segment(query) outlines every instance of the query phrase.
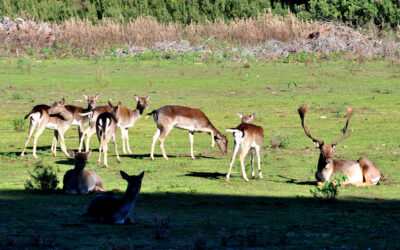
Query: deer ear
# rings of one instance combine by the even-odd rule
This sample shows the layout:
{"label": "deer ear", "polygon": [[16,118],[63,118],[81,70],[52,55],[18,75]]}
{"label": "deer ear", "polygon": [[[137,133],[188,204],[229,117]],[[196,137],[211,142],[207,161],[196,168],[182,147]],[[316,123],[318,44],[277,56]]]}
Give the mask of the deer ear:
{"label": "deer ear", "polygon": [[150,98],[150,96],[147,96],[146,98],[147,102]]}
{"label": "deer ear", "polygon": [[138,176],[141,180],[144,176],[144,171],[141,171],[143,172],[139,174]]}
{"label": "deer ear", "polygon": [[88,96],[84,94],[83,95],[86,100],[88,100]]}
{"label": "deer ear", "polygon": [[332,144],[332,148],[335,149],[336,145],[337,144]]}
{"label": "deer ear", "polygon": [[113,106],[111,102],[111,98],[109,101],[108,99],[108,103],[109,107],[113,108]]}
{"label": "deer ear", "polygon": [[119,101],[118,104],[118,109],[122,108],[121,107],[121,101]]}
{"label": "deer ear", "polygon": [[128,181],[129,181],[129,175],[123,171],[121,170],[120,169],[120,173],[122,177],[122,178]]}
{"label": "deer ear", "polygon": [[316,147],[319,148],[320,146],[320,144],[319,143],[314,141],[315,142],[313,142]]}
{"label": "deer ear", "polygon": [[64,105],[65,101],[64,97],[63,99],[62,97],[61,104]]}
{"label": "deer ear", "polygon": [[242,118],[244,116],[240,113],[238,112],[236,113],[239,118]]}
{"label": "deer ear", "polygon": [[99,100],[98,99],[100,96],[100,94],[96,94],[95,96],[95,100]]}
{"label": "deer ear", "polygon": [[52,99],[50,100],[52,104],[55,104],[55,101]]}
{"label": "deer ear", "polygon": [[134,95],[134,99],[137,101],[139,101],[139,97],[136,95]]}
{"label": "deer ear", "polygon": [[216,139],[221,139],[221,135],[219,134],[217,134],[213,137]]}
{"label": "deer ear", "polygon": [[254,119],[256,117],[256,113],[252,113],[254,114],[251,114],[252,119]]}
{"label": "deer ear", "polygon": [[86,153],[87,159],[89,157],[92,151],[92,149],[91,149]]}

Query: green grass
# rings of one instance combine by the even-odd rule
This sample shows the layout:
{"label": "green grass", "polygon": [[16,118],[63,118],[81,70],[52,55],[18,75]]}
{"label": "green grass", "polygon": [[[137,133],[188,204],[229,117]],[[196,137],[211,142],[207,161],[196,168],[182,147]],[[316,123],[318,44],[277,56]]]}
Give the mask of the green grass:
{"label": "green grass", "polygon": [[[363,64],[342,61],[313,64],[253,63],[250,68],[244,68],[242,63],[182,63],[175,61],[139,61],[131,59],[96,60],[72,59],[39,61],[24,59],[30,70],[19,67],[18,59],[0,58],[0,153],[0,233],[1,241],[13,246],[77,248],[123,248],[129,246],[149,248],[190,248],[196,245],[217,248],[226,245],[233,248],[246,247],[360,247],[393,248],[400,244],[398,237],[400,216],[398,156],[400,152],[398,134],[400,121],[399,108],[399,65],[386,62],[370,62]],[[81,196],[32,194],[24,190],[24,184],[35,165],[30,142],[25,158],[21,161],[18,157],[26,140],[28,125],[23,132],[14,131],[12,120],[25,116],[35,104],[50,104],[50,99],[60,100],[63,96],[69,104],[84,105],[76,100],[83,99],[82,94],[102,94],[98,105],[104,105],[109,98],[131,108],[135,107],[134,94],[142,96],[151,95],[149,112],[164,105],[173,104],[201,108],[220,131],[236,126],[240,121],[235,112],[258,114],[254,123],[263,126],[265,133],[265,144],[262,150],[263,180],[256,179],[246,183],[242,180],[238,160],[234,166],[230,182],[225,182],[234,140],[229,134],[228,156],[223,157],[216,148],[210,150],[211,138],[205,134],[195,134],[195,161],[190,158],[188,132],[174,129],[165,141],[165,148],[170,158],[168,162],[158,156],[155,161],[149,160],[151,141],[156,128],[153,120],[141,118],[129,132],[132,155],[121,155],[122,163],[118,164],[111,146],[109,158],[110,169],[96,167],[97,151],[93,152],[86,169],[97,171],[103,179],[108,190],[125,190],[127,184],[119,175],[120,168],[131,175],[146,171],[140,197],[131,216],[137,223],[127,226],[106,226],[87,223],[82,216],[94,195]],[[315,200],[310,192],[315,186],[314,175],[319,153],[301,128],[297,109],[302,102],[311,105],[307,120],[314,136],[329,142],[339,137],[345,122],[345,106],[352,105],[355,111],[350,127],[354,129],[352,136],[338,145],[335,154],[339,159],[357,159],[362,156],[372,159],[388,178],[382,185],[364,188],[340,188],[337,202],[332,203]],[[46,130],[39,139],[39,156],[44,164],[60,168],[59,179],[75,164],[59,150],[56,158],[49,154],[53,131]],[[76,126],[66,133],[67,149],[77,149],[78,143]],[[271,138],[277,134],[288,139],[286,147],[274,149],[270,147]],[[159,229],[157,218],[164,218],[168,226]],[[91,147],[98,149],[97,137],[92,136]],[[14,99],[15,92],[31,98]],[[157,234],[161,229],[164,239],[157,239]],[[122,145],[118,131],[119,148],[122,153]],[[162,154],[157,144],[156,155]],[[295,81],[296,87],[287,85]]]}

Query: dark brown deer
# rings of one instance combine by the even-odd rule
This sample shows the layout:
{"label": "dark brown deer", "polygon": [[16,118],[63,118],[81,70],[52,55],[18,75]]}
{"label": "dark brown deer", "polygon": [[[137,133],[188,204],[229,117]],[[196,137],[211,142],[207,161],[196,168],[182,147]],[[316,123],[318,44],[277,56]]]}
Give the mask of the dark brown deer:
{"label": "dark brown deer", "polygon": [[239,156],[240,161],[242,170],[242,175],[246,182],[249,181],[245,172],[244,159],[249,152],[252,170],[252,178],[255,178],[254,165],[254,159],[252,149],[254,148],[256,151],[257,160],[258,164],[259,178],[262,179],[262,175],[260,159],[260,148],[264,141],[264,137],[263,128],[259,126],[252,124],[255,114],[244,116],[238,112],[237,115],[242,119],[242,123],[235,128],[225,130],[228,132],[232,132],[234,136],[234,150],[230,164],[228,172],[226,176],[226,180],[228,183],[232,167],[234,163],[235,158],[240,146],[243,148]]}
{"label": "dark brown deer", "polygon": [[153,138],[153,139],[150,157],[154,161],[154,149],[157,138],[159,141],[163,156],[166,161],[168,158],[164,146],[164,141],[167,136],[174,127],[177,128],[187,130],[189,131],[190,147],[190,151],[192,159],[195,159],[193,152],[193,138],[195,132],[205,132],[210,134],[212,139],[211,149],[214,147],[214,139],[216,142],[224,156],[227,152],[227,136],[219,132],[200,109],[196,109],[180,106],[164,106],[147,114],[146,119],[152,115],[157,125],[157,130]]}
{"label": "dark brown deer", "polygon": [[315,176],[319,186],[323,185],[324,182],[330,182],[333,174],[343,174],[347,176],[347,180],[343,184],[345,185],[350,184],[356,186],[369,186],[378,184],[383,178],[381,171],[378,168],[371,160],[361,157],[358,161],[354,160],[338,160],[334,159],[334,150],[336,145],[347,138],[352,134],[352,130],[348,133],[348,128],[353,111],[352,107],[347,107],[348,117],[345,126],[342,130],[343,134],[340,139],[335,140],[330,144],[325,144],[323,140],[319,140],[311,135],[310,130],[305,124],[305,115],[309,109],[308,105],[304,104],[299,107],[298,112],[300,116],[303,128],[307,136],[313,141],[315,145],[320,151],[320,155],[317,170]]}

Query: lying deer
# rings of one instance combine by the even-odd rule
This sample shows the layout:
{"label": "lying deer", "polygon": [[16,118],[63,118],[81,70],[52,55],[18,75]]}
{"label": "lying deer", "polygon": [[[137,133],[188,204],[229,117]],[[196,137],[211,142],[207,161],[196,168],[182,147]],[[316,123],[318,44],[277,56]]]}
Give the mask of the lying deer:
{"label": "lying deer", "polygon": [[56,156],[56,151],[58,136],[60,133],[61,144],[61,148],[64,153],[69,157],[65,144],[64,138],[64,134],[69,128],[73,120],[73,116],[71,112],[65,111],[56,115],[51,112],[50,110],[59,104],[64,104],[64,98],[61,102],[53,102],[53,105],[50,107],[46,105],[36,105],[25,117],[25,119],[30,118],[30,124],[28,136],[22,152],[20,156],[22,160],[24,156],[25,151],[36,126],[39,126],[34,136],[33,157],[37,159],[38,158],[36,154],[37,141],[40,136],[46,128],[49,129],[54,130],[53,142],[51,147],[51,151],[54,156]]}
{"label": "lying deer", "polygon": [[128,186],[124,196],[120,198],[116,198],[115,196],[107,194],[102,194],[97,196],[92,200],[86,213],[85,214],[89,221],[95,222],[99,222],[105,224],[128,224],[133,222],[129,217],[130,212],[134,208],[136,200],[139,194],[144,173],[143,172],[137,176],[134,175],[130,176],[126,173],[124,171],[120,171],[121,177],[128,182]]}
{"label": "lying deer", "polygon": [[75,153],[75,168],[67,171],[64,176],[63,181],[63,191],[69,194],[86,194],[89,192],[102,191],[106,190],[103,182],[101,178],[97,173],[90,171],[84,170],[85,166],[86,166],[87,160],[92,150],[86,153]]}
{"label": "lying deer", "polygon": [[116,141],[116,134],[117,126],[120,115],[121,105],[120,101],[117,106],[113,106],[109,103],[112,112],[106,112],[102,113],[97,117],[96,124],[96,129],[97,135],[100,145],[99,149],[98,166],[102,165],[101,164],[101,154],[103,149],[104,159],[104,167],[108,168],[107,160],[108,142],[112,138],[116,155],[118,162],[121,162],[118,152]]}
{"label": "lying deer", "polygon": [[[137,101],[137,105],[135,110],[131,110],[123,106],[120,111],[120,118],[118,123],[118,127],[120,127],[122,140],[123,144],[123,151],[126,155],[125,145],[125,141],[126,143],[127,150],[130,154],[132,153],[130,149],[128,131],[129,128],[134,126],[137,120],[142,116],[144,109],[148,109],[148,101],[150,98],[150,96],[144,97],[139,97],[134,95],[135,100]],[[90,116],[91,122],[90,121],[91,126],[85,130],[81,139],[78,151],[81,152],[83,144],[84,138],[86,135],[86,151],[90,150],[89,149],[89,145],[90,137],[96,132],[96,128],[95,124],[98,116],[104,112],[111,112],[111,108],[108,106],[99,106],[86,113],[81,113],[81,115],[86,116]]]}
{"label": "lying deer", "polygon": [[307,136],[313,141],[315,145],[320,151],[320,155],[317,170],[315,176],[320,187],[325,182],[329,182],[333,174],[343,174],[347,176],[347,180],[343,184],[345,185],[350,184],[356,186],[369,186],[378,184],[379,181],[383,179],[382,173],[374,163],[368,159],[361,157],[358,161],[352,160],[338,160],[334,159],[334,150],[336,145],[350,136],[352,132],[352,130],[348,133],[348,127],[353,111],[352,107],[347,107],[348,119],[342,131],[343,133],[342,137],[334,141],[330,144],[325,144],[323,140],[319,140],[311,135],[310,130],[305,124],[305,116],[310,106],[304,104],[299,107],[298,112],[302,122],[302,126]]}
{"label": "lying deer", "polygon": [[246,182],[249,181],[245,172],[244,159],[250,151],[250,158],[252,170],[252,178],[255,178],[254,165],[254,160],[253,155],[252,148],[255,148],[257,157],[258,166],[259,174],[259,178],[262,179],[261,165],[260,160],[260,148],[264,141],[264,137],[263,128],[252,124],[255,114],[247,116],[237,113],[242,120],[241,124],[235,128],[225,130],[228,132],[232,132],[234,136],[234,150],[227,175],[226,180],[228,183],[231,171],[235,158],[240,146],[243,148],[239,156],[240,161],[242,170],[242,175]]}
{"label": "lying deer", "polygon": [[196,109],[180,106],[164,106],[147,114],[146,119],[152,115],[157,125],[157,130],[153,138],[153,139],[150,157],[154,161],[154,149],[157,138],[159,141],[163,156],[166,161],[168,158],[164,148],[164,141],[167,136],[174,127],[177,128],[187,130],[189,131],[190,147],[190,151],[192,159],[195,159],[193,152],[193,138],[195,132],[205,132],[210,134],[212,139],[211,149],[214,147],[214,140],[215,140],[224,156],[227,152],[227,143],[228,143],[226,135],[221,134],[212,124],[206,116],[200,109]]}

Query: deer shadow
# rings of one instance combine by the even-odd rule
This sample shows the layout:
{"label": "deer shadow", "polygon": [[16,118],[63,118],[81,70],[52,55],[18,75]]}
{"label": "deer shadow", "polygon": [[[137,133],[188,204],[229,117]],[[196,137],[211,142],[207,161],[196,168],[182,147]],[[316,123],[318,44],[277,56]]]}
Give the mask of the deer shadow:
{"label": "deer shadow", "polygon": [[280,175],[276,175],[279,177],[285,179],[285,181],[273,181],[271,182],[284,183],[300,185],[306,185],[315,186],[317,182],[315,181],[298,181],[295,179]]}
{"label": "deer shadow", "polygon": [[208,179],[214,180],[221,179],[220,177],[221,177],[225,178],[226,174],[221,173],[217,172],[212,173],[204,172],[191,172],[189,173],[184,175],[184,176],[197,177]]}

